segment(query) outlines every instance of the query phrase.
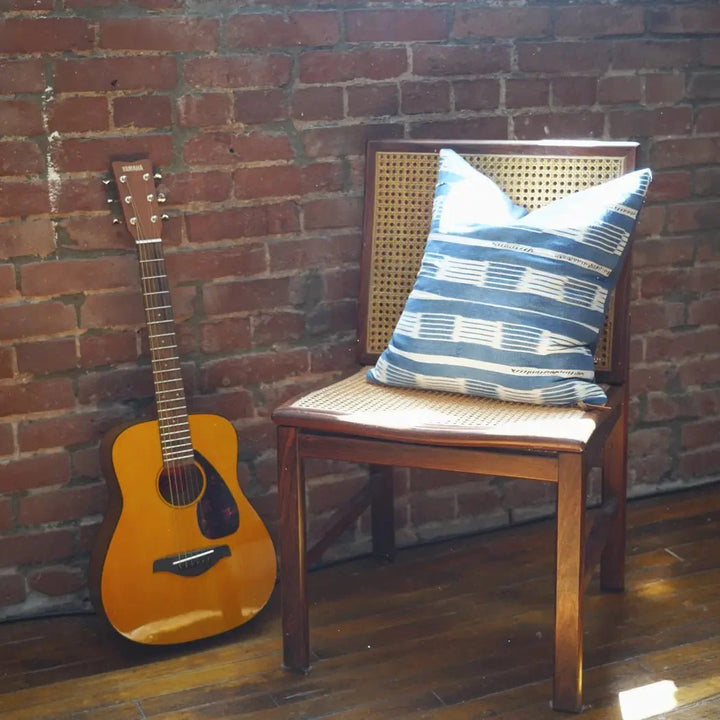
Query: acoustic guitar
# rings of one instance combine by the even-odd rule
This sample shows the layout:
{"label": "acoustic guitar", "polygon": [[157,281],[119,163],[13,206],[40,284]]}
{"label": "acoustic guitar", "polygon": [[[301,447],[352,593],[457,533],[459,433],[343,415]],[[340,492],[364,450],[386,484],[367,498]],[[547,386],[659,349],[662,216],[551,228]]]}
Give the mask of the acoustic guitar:
{"label": "acoustic guitar", "polygon": [[117,631],[130,640],[147,644],[168,644],[195,640],[233,629],[254,617],[268,602],[276,577],[276,556],[268,531],[241,491],[237,476],[238,439],[233,427],[228,420],[213,414],[188,414],[160,232],[161,219],[151,163],[146,159],[111,164],[126,224],[137,247],[158,419],[122,427],[110,432],[101,443],[101,459],[109,493],[109,506],[100,528],[91,558],[90,584],[94,602]]}

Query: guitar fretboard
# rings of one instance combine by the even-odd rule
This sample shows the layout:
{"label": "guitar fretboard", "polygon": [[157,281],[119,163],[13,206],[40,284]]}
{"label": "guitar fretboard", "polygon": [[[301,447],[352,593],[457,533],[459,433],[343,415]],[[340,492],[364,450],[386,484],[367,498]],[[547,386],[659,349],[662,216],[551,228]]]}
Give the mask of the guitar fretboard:
{"label": "guitar fretboard", "polygon": [[177,344],[174,319],[161,241],[158,237],[137,240],[141,280],[149,342],[163,459],[165,465],[183,464],[194,457],[189,425],[185,393]]}

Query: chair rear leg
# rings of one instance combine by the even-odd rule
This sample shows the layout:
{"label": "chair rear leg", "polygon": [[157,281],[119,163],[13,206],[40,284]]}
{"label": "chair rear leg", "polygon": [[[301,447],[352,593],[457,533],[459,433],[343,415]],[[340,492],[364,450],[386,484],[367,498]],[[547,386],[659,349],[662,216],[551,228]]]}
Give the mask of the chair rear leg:
{"label": "chair rear leg", "polygon": [[370,469],[370,481],[372,485],[371,518],[371,526],[373,554],[389,561],[393,560],[395,552],[394,496],[394,471],[392,466],[372,465]]}
{"label": "chair rear leg", "polygon": [[559,455],[559,473],[557,495],[556,585],[555,642],[555,657],[553,703],[554,709],[575,712],[579,712],[582,706],[583,638],[583,611],[586,475],[582,454],[567,453]]}
{"label": "chair rear leg", "polygon": [[283,666],[292,670],[306,672],[309,668],[309,624],[306,582],[306,536],[305,481],[302,464],[298,449],[298,433],[295,428],[279,426],[277,439],[279,512],[280,516],[279,540],[281,604],[283,642]]}
{"label": "chair rear leg", "polygon": [[625,402],[622,415],[618,420],[605,446],[603,458],[602,487],[603,502],[613,501],[616,507],[600,562],[600,579],[601,589],[608,591],[624,591],[626,544],[626,518],[627,490],[626,486],[627,470],[627,404]]}

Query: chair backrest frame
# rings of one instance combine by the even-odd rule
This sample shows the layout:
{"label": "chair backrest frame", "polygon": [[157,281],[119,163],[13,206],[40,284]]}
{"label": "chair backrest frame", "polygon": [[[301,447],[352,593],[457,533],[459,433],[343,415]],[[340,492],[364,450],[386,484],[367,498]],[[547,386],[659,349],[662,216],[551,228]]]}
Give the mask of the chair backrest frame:
{"label": "chair backrest frame", "polygon": [[[358,334],[358,359],[363,364],[373,364],[389,340],[418,270],[429,228],[433,192],[437,177],[437,155],[441,148],[452,148],[496,181],[515,202],[531,210],[564,195],[631,171],[635,168],[637,143],[596,141],[524,141],[377,140],[368,142],[365,173],[365,194]],[[610,305],[595,357],[597,382],[621,385],[627,378],[629,346],[630,253],[627,253]]]}

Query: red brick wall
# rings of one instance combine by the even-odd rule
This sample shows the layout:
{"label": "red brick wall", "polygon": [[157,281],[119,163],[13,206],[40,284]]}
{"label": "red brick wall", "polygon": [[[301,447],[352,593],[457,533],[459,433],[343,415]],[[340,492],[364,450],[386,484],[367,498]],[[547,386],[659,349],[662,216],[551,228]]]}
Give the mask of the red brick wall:
{"label": "red brick wall", "polygon": [[[652,166],[657,174],[636,247],[633,316],[631,483],[635,494],[717,479],[720,472],[720,259],[720,7],[714,2],[520,1],[507,8],[486,2],[338,0],[313,3],[302,0],[134,0],[22,0],[5,4],[0,33],[0,605],[0,617],[84,605],[87,552],[106,501],[97,458],[98,439],[112,424],[153,412],[134,249],[128,235],[110,222],[100,177],[113,154],[147,152],[164,172],[170,218],[165,235],[191,409],[229,416],[240,434],[240,482],[272,528],[275,523],[274,433],[268,413],[279,401],[351,367],[361,212],[363,149],[368,137],[576,137],[635,138],[642,142],[641,162]],[[507,523],[547,511],[552,498],[544,486],[446,476],[437,485],[424,473],[398,474],[398,522],[401,542]],[[312,527],[363,475],[356,467],[316,463],[311,469],[310,498]],[[344,538],[344,553],[366,547],[367,519]]]}

